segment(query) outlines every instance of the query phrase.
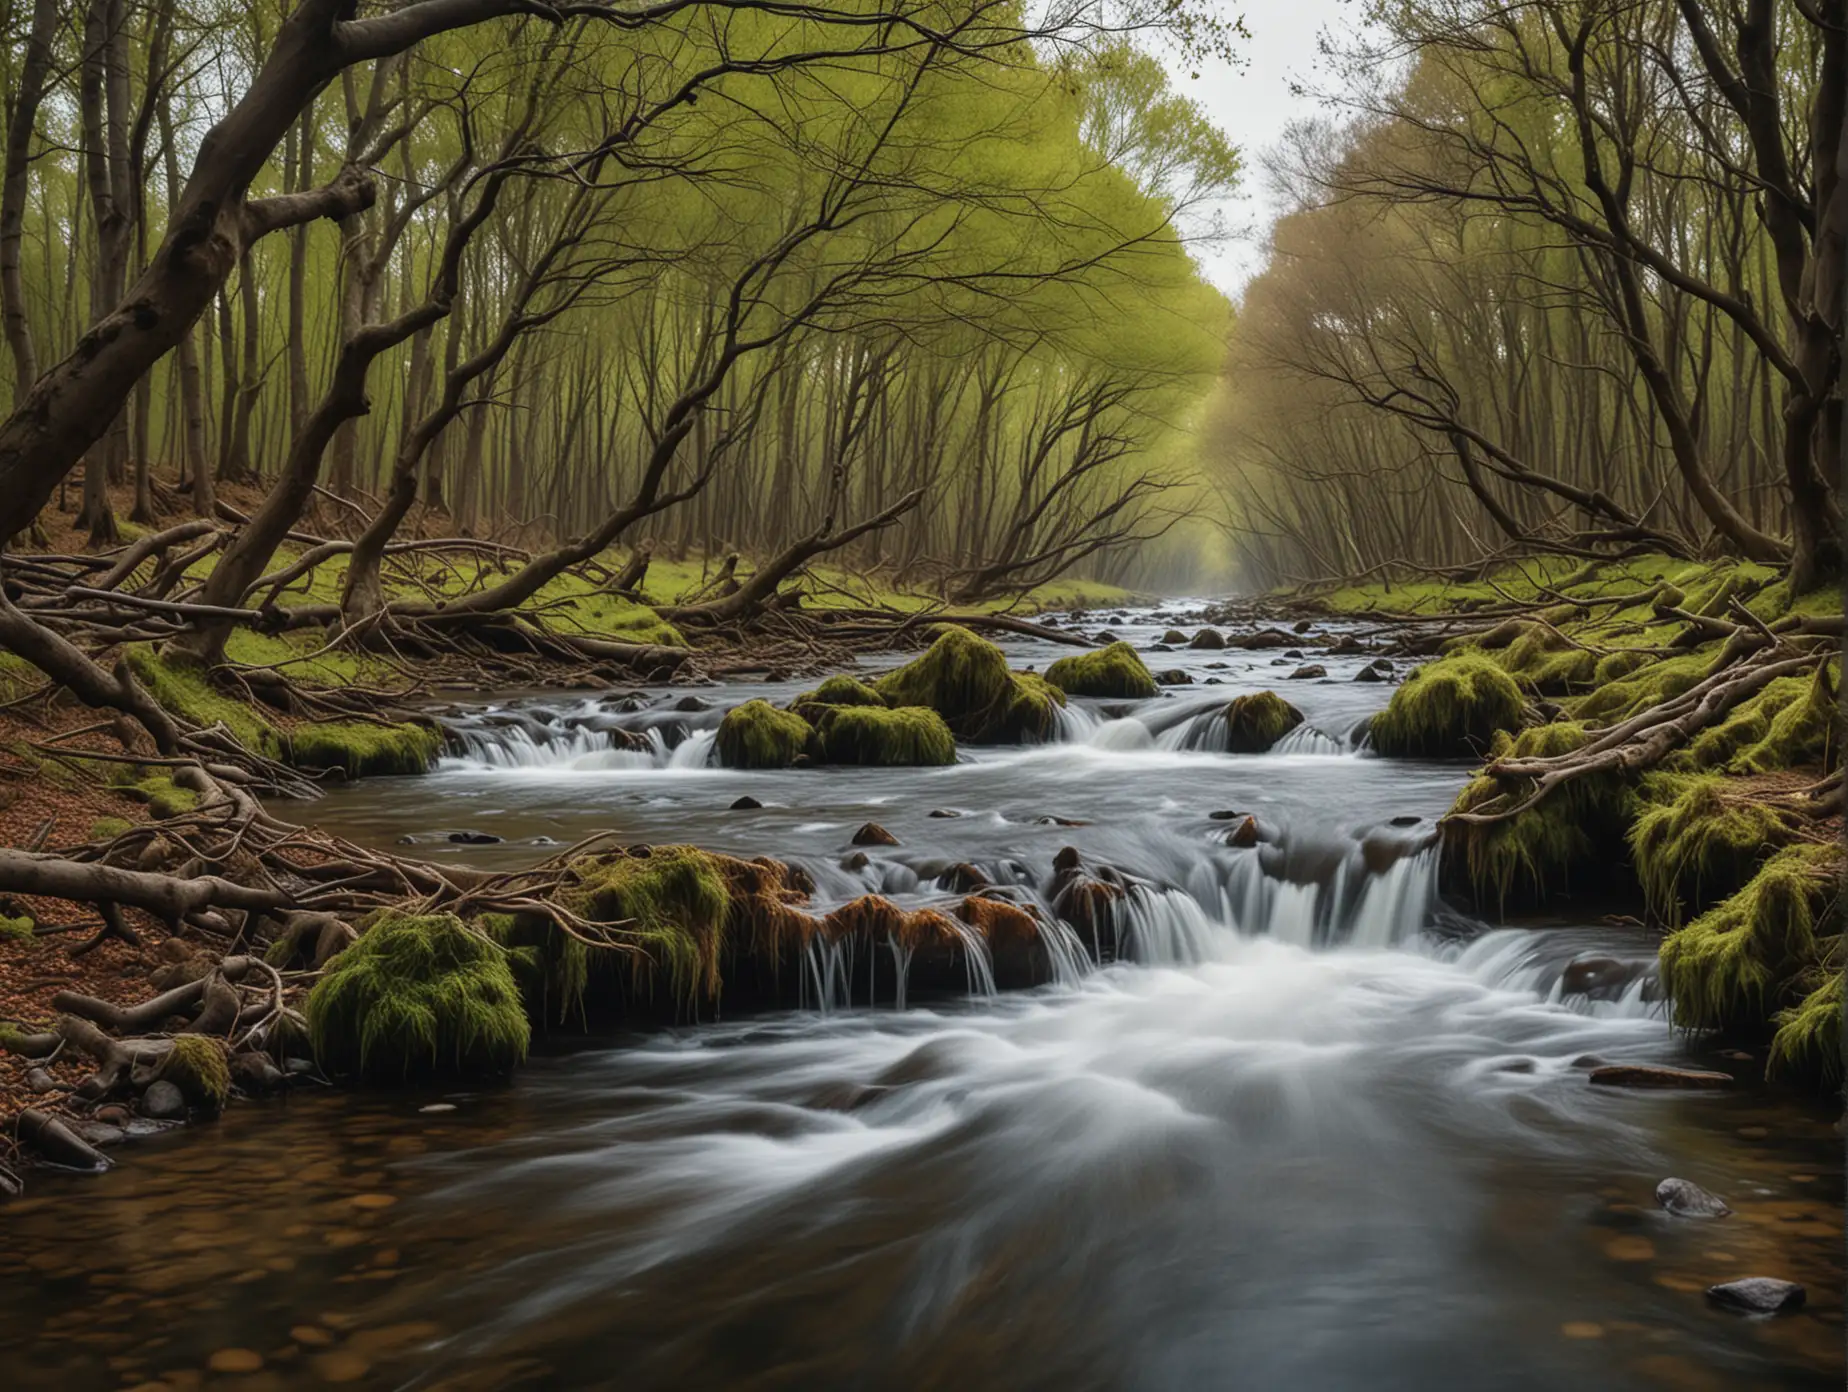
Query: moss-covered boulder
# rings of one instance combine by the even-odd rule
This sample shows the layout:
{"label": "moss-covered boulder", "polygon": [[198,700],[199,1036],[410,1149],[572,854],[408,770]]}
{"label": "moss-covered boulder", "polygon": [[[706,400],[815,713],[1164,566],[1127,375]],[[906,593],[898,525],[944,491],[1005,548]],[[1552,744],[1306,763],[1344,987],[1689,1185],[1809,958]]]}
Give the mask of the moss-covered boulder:
{"label": "moss-covered boulder", "polygon": [[349,778],[425,773],[442,750],[444,739],[437,729],[414,723],[377,723],[358,721],[307,723],[285,732],[288,760],[298,768],[313,771],[341,769]]}
{"label": "moss-covered boulder", "polygon": [[179,1088],[189,1106],[215,1112],[221,1109],[229,1097],[231,1081],[224,1045],[217,1040],[196,1034],[180,1034],[173,1039],[172,1047],[157,1069],[154,1079],[170,1082]]}
{"label": "moss-covered boulder", "polygon": [[763,699],[754,699],[728,711],[717,729],[716,746],[721,764],[731,768],[756,769],[788,768],[809,751],[813,731],[808,722],[795,713],[778,709]]}
{"label": "moss-covered boulder", "polygon": [[29,915],[9,916],[0,912],[0,943],[11,942],[31,942],[35,936],[35,922]]}
{"label": "moss-covered boulder", "polygon": [[1227,749],[1234,753],[1264,753],[1304,721],[1302,712],[1275,693],[1267,691],[1236,698],[1226,706],[1224,713],[1227,730]]}
{"label": "moss-covered boulder", "polygon": [[884,707],[888,704],[884,696],[859,679],[845,674],[827,677],[815,690],[800,694],[790,705],[789,709],[813,725],[818,725],[825,710],[836,707]]}
{"label": "moss-covered boulder", "polygon": [[[621,928],[624,941],[638,950],[613,956],[599,953],[612,967],[627,967],[631,982],[649,991],[658,985],[670,999],[716,998],[722,984],[722,956],[732,895],[723,859],[689,845],[632,848],[629,852],[583,860],[573,865],[574,884],[562,894],[565,905],[589,921]],[[556,984],[561,998],[581,1000],[592,962],[583,944],[568,940],[583,952],[566,947]]]}
{"label": "moss-covered boulder", "polygon": [[944,626],[927,652],[876,680],[873,687],[892,707],[923,706],[935,710],[957,738],[976,743],[1008,743],[1043,739],[1053,734],[1065,694],[1033,674],[1011,672],[1001,648],[958,626]]}
{"label": "moss-covered boulder", "polygon": [[[1627,779],[1615,773],[1596,773],[1562,784],[1537,803],[1505,819],[1479,824],[1456,818],[1457,813],[1484,813],[1519,804],[1532,792],[1531,779],[1498,779],[1482,771],[1463,788],[1443,825],[1447,868],[1454,877],[1459,871],[1469,894],[1480,904],[1537,906],[1616,875],[1623,867],[1607,851],[1626,834],[1635,797]],[[1580,749],[1589,737],[1584,726],[1570,722],[1557,722],[1525,729],[1517,735],[1496,734],[1488,752],[1488,759],[1558,757]]]}
{"label": "moss-covered boulder", "polygon": [[[1784,847],[1763,864],[1744,887],[1664,940],[1659,951],[1661,980],[1674,1002],[1675,1022],[1683,1028],[1740,1033],[1760,1033],[1783,1008],[1802,1010],[1804,994],[1825,958],[1825,940],[1839,953],[1841,852],[1836,845],[1801,843]],[[1786,1040],[1786,1049],[1797,1048],[1798,1035]]]}
{"label": "moss-covered boulder", "polygon": [[920,766],[953,764],[957,759],[954,737],[938,712],[926,707],[889,708],[884,706],[844,705],[824,709],[815,733],[822,758],[826,763],[877,766]]}
{"label": "moss-covered boulder", "polygon": [[1641,791],[1642,807],[1628,834],[1632,858],[1652,911],[1667,922],[1680,922],[1684,907],[1699,909],[1733,893],[1753,877],[1757,864],[1772,850],[1792,838],[1787,817],[1777,809],[1749,798],[1730,794],[1721,778],[1656,774],[1645,780]]}
{"label": "moss-covered boulder", "polygon": [[1480,654],[1460,653],[1426,664],[1415,671],[1394,693],[1387,709],[1374,717],[1370,727],[1373,748],[1385,756],[1443,758],[1477,755],[1488,749],[1496,733],[1517,731],[1524,723],[1525,702],[1519,684],[1493,660]]}
{"label": "moss-covered boulder", "polygon": [[1044,680],[1069,696],[1127,699],[1147,699],[1157,694],[1157,684],[1135,650],[1127,642],[1117,642],[1097,651],[1061,658],[1048,665]]}
{"label": "moss-covered boulder", "polygon": [[507,951],[451,914],[416,916],[383,911],[372,918],[357,941],[334,958],[308,997],[305,1011],[316,1058],[331,1072],[388,1081],[433,1074],[472,1076],[505,1071],[525,1058],[531,1031]]}
{"label": "moss-covered boulder", "polygon": [[1598,658],[1594,653],[1566,638],[1556,629],[1544,624],[1529,623],[1522,634],[1506,647],[1498,659],[1504,670],[1524,680],[1536,690],[1546,695],[1563,696],[1588,689],[1597,680]]}

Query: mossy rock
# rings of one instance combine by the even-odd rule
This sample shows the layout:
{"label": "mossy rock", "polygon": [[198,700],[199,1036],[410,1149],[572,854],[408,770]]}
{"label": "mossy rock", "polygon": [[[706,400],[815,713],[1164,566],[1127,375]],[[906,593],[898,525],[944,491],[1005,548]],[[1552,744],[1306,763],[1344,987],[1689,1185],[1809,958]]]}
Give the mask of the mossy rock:
{"label": "mossy rock", "polygon": [[825,709],[815,732],[822,757],[827,763],[873,766],[926,766],[956,763],[955,739],[940,715],[928,707],[896,708],[842,705]]}
{"label": "mossy rock", "polygon": [[360,721],[306,723],[287,732],[288,760],[298,768],[311,771],[339,769],[349,778],[421,774],[427,771],[445,745],[441,731],[416,723],[378,724]]}
{"label": "mossy rock", "polygon": [[1620,680],[1597,679],[1600,683],[1595,689],[1571,703],[1572,713],[1577,719],[1618,721],[1649,707],[1685,693],[1710,675],[1718,652],[1715,646],[1676,656],[1659,659],[1639,667],[1630,675]]}
{"label": "mossy rock", "polygon": [[1057,714],[1065,700],[1064,693],[1034,674],[1011,672],[1002,649],[963,628],[945,625],[927,652],[873,682],[874,689],[893,707],[922,706],[935,710],[957,738],[976,743],[1001,743],[1045,739],[1057,728]]}
{"label": "mossy rock", "polygon": [[1776,1028],[1767,1062],[1767,1074],[1808,1084],[1818,1090],[1839,1088],[1844,1075],[1844,974],[1839,966],[1816,971],[1800,1003],[1777,1014],[1773,1020]]}
{"label": "mossy rock", "polygon": [[[1460,866],[1476,899],[1505,910],[1510,900],[1538,905],[1572,888],[1572,882],[1602,877],[1610,871],[1608,847],[1624,834],[1635,797],[1622,775],[1599,773],[1571,780],[1513,817],[1485,824],[1447,819],[1442,826],[1447,849],[1460,856]],[[1491,742],[1488,759],[1557,757],[1580,749],[1589,737],[1582,724],[1557,722],[1528,728],[1515,735],[1499,732]],[[1481,772],[1460,792],[1451,813],[1484,812],[1499,803],[1521,801],[1532,789],[1531,780],[1501,780]]]}
{"label": "mossy rock", "polygon": [[123,652],[131,672],[166,711],[203,728],[223,724],[247,750],[276,758],[282,753],[282,739],[276,727],[248,704],[214,689],[204,666],[170,649],[158,655],[147,645],[130,645]]}
{"label": "mossy rock", "polygon": [[814,690],[800,694],[790,705],[789,709],[813,725],[818,725],[825,710],[835,707],[886,707],[886,699],[869,685],[851,676],[835,675],[827,678]]}
{"label": "mossy rock", "polygon": [[1558,696],[1588,689],[1596,680],[1598,660],[1594,654],[1569,642],[1555,630],[1535,623],[1505,650],[1498,661],[1504,670],[1527,681],[1534,689],[1544,694]]}
{"label": "mossy rock", "polygon": [[20,943],[33,941],[35,934],[35,922],[31,917],[25,915],[14,917],[0,915],[0,942],[13,942]]}
{"label": "mossy rock", "polygon": [[1069,696],[1127,699],[1145,699],[1157,695],[1157,684],[1135,650],[1128,643],[1119,641],[1097,651],[1060,658],[1047,667],[1044,680]]}
{"label": "mossy rock", "polygon": [[1236,698],[1225,707],[1224,714],[1227,730],[1228,752],[1250,754],[1266,752],[1304,721],[1304,717],[1300,710],[1273,692],[1266,691]]}
{"label": "mossy rock", "polygon": [[[667,845],[574,863],[575,884],[561,895],[565,905],[590,921],[619,927],[641,952],[628,955],[633,982],[648,989],[662,983],[672,999],[716,998],[722,985],[722,961],[731,894],[723,862],[711,853],[686,845]],[[590,959],[565,947],[554,982],[561,1000],[581,1002],[589,977]]]}
{"label": "mossy rock", "polygon": [[505,1071],[523,1060],[530,1041],[530,1028],[507,951],[451,914],[413,916],[381,910],[364,926],[359,940],[332,959],[307,999],[306,1014],[315,1055],[328,1071],[387,1081],[431,1074],[474,1076]]}
{"label": "mossy rock", "polygon": [[120,817],[106,816],[96,819],[92,824],[90,830],[91,839],[95,841],[108,841],[134,828],[134,823]]}
{"label": "mossy rock", "polygon": [[1659,952],[1661,980],[1674,1002],[1675,1022],[1683,1028],[1741,1033],[1762,1032],[1788,995],[1812,973],[1820,957],[1822,935],[1839,931],[1839,900],[1842,857],[1839,846],[1801,843],[1784,847],[1763,864],[1745,887],[1663,940]]}
{"label": "mossy rock", "polygon": [[754,699],[727,711],[717,730],[716,747],[721,764],[728,768],[759,769],[788,768],[809,750],[814,731],[807,721],[793,712],[780,710],[764,699]]}
{"label": "mossy rock", "polygon": [[1667,922],[1680,922],[1684,902],[1698,909],[1732,893],[1748,881],[1767,852],[1791,839],[1787,818],[1773,807],[1728,795],[1720,778],[1656,774],[1645,780],[1641,794],[1645,804],[1628,833],[1632,857],[1651,909]]}
{"label": "mossy rock", "polygon": [[1394,693],[1386,710],[1374,717],[1370,727],[1373,749],[1386,756],[1439,758],[1468,756],[1488,749],[1496,734],[1520,729],[1525,721],[1525,703],[1519,684],[1493,660],[1480,654],[1461,653],[1428,663],[1416,670]]}
{"label": "mossy rock", "polygon": [[172,1049],[161,1062],[155,1076],[178,1087],[190,1106],[216,1112],[221,1109],[229,1097],[231,1082],[224,1046],[217,1040],[193,1033],[174,1036]]}
{"label": "mossy rock", "polygon": [[[1840,711],[1836,695],[1829,681],[1829,667],[1825,664],[1803,687],[1801,695],[1791,691],[1779,707],[1766,707],[1767,720],[1764,735],[1741,748],[1727,763],[1729,773],[1756,774],[1808,766],[1828,767],[1838,759],[1841,746]],[[1774,682],[1760,696],[1761,700],[1781,683]]]}

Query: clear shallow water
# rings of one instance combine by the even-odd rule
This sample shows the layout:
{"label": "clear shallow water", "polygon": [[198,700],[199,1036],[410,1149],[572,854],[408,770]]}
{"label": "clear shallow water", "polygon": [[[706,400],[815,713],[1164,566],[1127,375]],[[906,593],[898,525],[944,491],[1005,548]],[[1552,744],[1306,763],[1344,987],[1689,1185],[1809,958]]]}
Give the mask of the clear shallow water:
{"label": "clear shallow water", "polygon": [[[125,1387],[157,1374],[223,1387],[666,1388],[1817,1388],[1843,1385],[1840,1143],[1826,1110],[1749,1085],[1726,1094],[1654,1095],[1589,1088],[1583,1061],[1688,1058],[1641,980],[1607,1001],[1564,996],[1561,971],[1575,956],[1646,962],[1653,944],[1614,928],[1479,932],[1434,915],[1431,857],[1401,856],[1376,873],[1360,845],[1393,815],[1432,817],[1448,805],[1463,771],[1326,753],[1241,758],[1160,747],[1194,690],[1128,714],[1147,738],[1099,713],[1054,747],[980,752],[955,769],[746,775],[684,767],[456,764],[429,779],[368,785],[328,800],[326,824],[379,841],[464,827],[509,835],[506,845],[442,851],[504,864],[601,827],[803,860],[832,900],[878,884],[911,903],[933,899],[932,867],[969,859],[1035,893],[1061,844],[1142,878],[1124,963],[1042,991],[914,1008],[783,1013],[636,1038],[553,1044],[507,1087],[442,1098],[315,1093],[235,1109],[220,1123],[144,1144],[102,1180],[46,1179],[5,1214],[12,1260],[0,1274],[0,1342],[22,1387]],[[1747,1273],[1805,1280],[1811,1306],[1797,1317],[1747,1322],[1708,1307],[1702,1288]],[[1385,699],[1385,687],[1294,682],[1286,690],[1320,728],[1340,731]],[[1668,1219],[1649,1196],[1668,1173],[1714,1188],[1739,1211],[1717,1225]],[[1213,808],[1255,811],[1280,841],[1270,852],[1217,846]],[[841,864],[848,834],[873,816],[901,837],[856,871]],[[1267,658],[1203,652],[1187,659],[1247,664],[1219,700],[1270,680]],[[202,1371],[228,1345],[260,1353],[263,1369],[233,1378]],[[743,790],[781,806],[725,811]]]}

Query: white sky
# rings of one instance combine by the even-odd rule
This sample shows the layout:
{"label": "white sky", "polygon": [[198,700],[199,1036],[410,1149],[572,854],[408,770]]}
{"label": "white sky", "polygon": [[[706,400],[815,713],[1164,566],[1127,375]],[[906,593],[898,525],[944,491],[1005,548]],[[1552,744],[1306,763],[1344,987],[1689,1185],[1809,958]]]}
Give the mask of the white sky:
{"label": "white sky", "polygon": [[1327,87],[1328,72],[1319,58],[1318,43],[1323,33],[1352,34],[1360,19],[1357,0],[1242,0],[1214,0],[1229,14],[1242,13],[1251,38],[1240,47],[1247,62],[1240,68],[1225,64],[1199,65],[1199,80],[1190,78],[1196,66],[1173,60],[1167,63],[1175,89],[1199,102],[1243,154],[1243,189],[1222,216],[1233,235],[1223,242],[1195,248],[1209,279],[1234,298],[1262,267],[1271,223],[1278,212],[1262,163],[1266,149],[1275,143],[1291,121],[1316,114],[1321,107],[1311,96],[1292,94],[1292,82],[1312,88]]}

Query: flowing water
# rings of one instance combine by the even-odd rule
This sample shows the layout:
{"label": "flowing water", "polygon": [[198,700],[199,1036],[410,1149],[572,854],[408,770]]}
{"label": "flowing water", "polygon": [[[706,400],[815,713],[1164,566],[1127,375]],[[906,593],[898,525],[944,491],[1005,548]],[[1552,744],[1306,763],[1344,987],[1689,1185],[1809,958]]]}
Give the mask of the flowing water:
{"label": "flowing water", "polygon": [[[1,1215],[12,1259],[0,1275],[0,1339],[11,1387],[131,1386],[509,1388],[1457,1389],[1836,1388],[1843,1384],[1840,1142],[1830,1109],[1750,1083],[1762,1064],[1699,1054],[1667,1026],[1640,932],[1596,923],[1491,930],[1444,907],[1429,835],[1465,770],[1367,757],[1352,735],[1391,688],[1351,680],[1365,659],[1321,657],[1330,681],[1283,681],[1297,661],[1262,653],[1187,651],[1150,657],[1195,679],[1148,703],[1076,702],[1055,743],[970,751],[948,769],[739,772],[709,767],[712,731],[725,706],[802,683],[504,700],[451,709],[458,752],[431,775],[342,789],[316,809],[323,825],[357,839],[490,866],[527,863],[593,832],[789,858],[812,871],[822,907],[874,889],[912,904],[948,899],[936,876],[962,861],[1035,900],[1064,845],[1132,885],[1105,944],[1063,935],[1055,985],[995,996],[976,962],[964,998],[902,999],[902,961],[818,965],[808,1010],[713,1021],[631,1038],[547,1042],[509,1085],[461,1094],[303,1092],[139,1145],[102,1179],[47,1178]],[[1235,694],[1276,686],[1308,714],[1307,726],[1266,756],[1226,755],[1209,714]],[[1586,1084],[1591,1060],[1706,1063],[1749,1080],[1725,1093],[1627,1093]],[[1742,1320],[1704,1302],[1706,1285],[1754,1273],[1805,1281],[1810,1304],[1794,1317]],[[1669,1219],[1650,1194],[1671,1173],[1722,1193],[1737,1212],[1719,1223]],[[1593,998],[1567,990],[1569,962],[1604,958],[1610,984]],[[1267,843],[1233,849],[1215,812],[1256,815]],[[1146,646],[1168,621],[1140,612],[1110,628]],[[901,843],[854,854],[852,831],[874,819]],[[1043,665],[1057,650],[1022,642],[1015,662]]]}

